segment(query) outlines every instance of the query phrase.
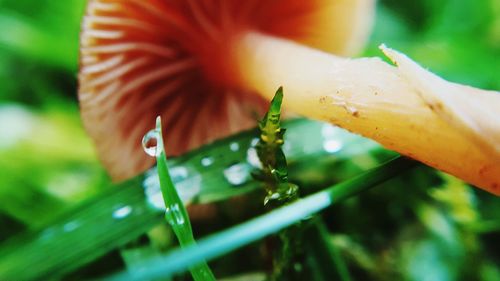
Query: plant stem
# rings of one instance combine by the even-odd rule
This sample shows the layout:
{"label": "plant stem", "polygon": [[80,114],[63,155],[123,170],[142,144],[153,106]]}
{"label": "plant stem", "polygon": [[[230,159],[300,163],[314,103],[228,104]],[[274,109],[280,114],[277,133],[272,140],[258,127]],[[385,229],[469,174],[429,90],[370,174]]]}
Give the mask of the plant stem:
{"label": "plant stem", "polygon": [[[167,221],[172,227],[175,234],[178,239],[181,248],[187,247],[196,244],[192,231],[192,229],[188,214],[186,209],[176,190],[168,171],[167,161],[163,145],[163,142],[161,130],[161,120],[158,116],[156,123],[156,130],[158,131],[157,142],[157,149],[160,151],[156,153],[158,174],[160,182],[160,187],[166,208],[166,212],[165,216]],[[215,280],[215,277],[205,261],[204,260],[189,268],[191,275],[195,281],[208,281]]]}
{"label": "plant stem", "polygon": [[[288,181],[288,168],[285,155],[282,149],[284,142],[284,138],[285,129],[281,127],[280,121],[281,111],[281,106],[283,98],[283,89],[281,86],[276,92],[272,100],[268,111],[259,123],[260,135],[259,141],[256,146],[257,152],[262,168],[256,178],[263,182],[266,193],[264,204],[271,210],[293,202],[299,198],[299,191],[298,186]],[[300,280],[299,273],[293,265],[298,262],[303,253],[301,240],[303,229],[302,225],[298,224],[282,231],[278,235],[277,243],[269,243],[273,262],[272,271],[270,278],[271,281],[280,280]]]}

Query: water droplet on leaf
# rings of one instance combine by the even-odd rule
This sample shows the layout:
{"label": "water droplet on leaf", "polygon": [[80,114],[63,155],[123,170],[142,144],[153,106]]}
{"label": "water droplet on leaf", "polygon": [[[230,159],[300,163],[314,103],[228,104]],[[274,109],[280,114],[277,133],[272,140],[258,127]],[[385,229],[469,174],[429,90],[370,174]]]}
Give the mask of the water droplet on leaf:
{"label": "water droplet on leaf", "polygon": [[[195,174],[190,174],[188,169],[183,166],[175,166],[170,169],[171,178],[175,185],[178,193],[182,201],[186,204],[191,201],[197,196],[198,196],[201,190],[201,185],[202,177]],[[163,200],[163,196],[160,189],[160,185],[156,167],[149,169],[145,174],[145,177],[143,181],[143,186],[148,204],[152,207],[159,210],[165,210],[165,205]]]}
{"label": "water droplet on leaf", "polygon": [[81,224],[75,221],[72,221],[67,223],[63,226],[63,230],[66,232],[69,232],[73,231],[79,227],[80,225]]}
{"label": "water droplet on leaf", "polygon": [[201,160],[201,162],[202,166],[207,167],[213,164],[214,163],[214,159],[215,158],[211,157],[206,156],[208,157],[203,157]]}
{"label": "water droplet on leaf", "polygon": [[131,206],[124,206],[122,207],[117,209],[112,213],[113,218],[117,219],[121,219],[126,217],[131,214],[132,210],[133,210]]}
{"label": "water droplet on leaf", "polygon": [[40,239],[45,240],[52,239],[57,232],[55,228],[56,227],[51,227],[44,230],[40,233]]}
{"label": "water droplet on leaf", "polygon": [[256,149],[252,147],[247,150],[247,162],[252,166],[260,169],[262,168],[262,164],[258,156],[257,151]]}
{"label": "water droplet on leaf", "polygon": [[253,138],[251,141],[250,145],[252,146],[252,147],[257,145],[259,141],[259,139],[257,138]]}
{"label": "water droplet on leaf", "polygon": [[238,151],[240,147],[238,143],[236,142],[232,142],[230,145],[230,150],[234,152]]}
{"label": "water droplet on leaf", "polygon": [[341,150],[343,146],[342,142],[338,140],[332,139],[328,140],[325,140],[323,144],[323,147],[326,152],[331,153],[335,153]]}
{"label": "water droplet on leaf", "polygon": [[187,178],[189,173],[188,172],[187,168],[186,168],[182,166],[175,166],[177,167],[172,167],[169,172],[170,172],[170,175],[173,182],[176,183],[186,179]]}
{"label": "water droplet on leaf", "polygon": [[228,182],[233,185],[240,185],[245,183],[250,177],[250,168],[247,164],[243,163],[239,163],[230,166],[223,171],[225,177]]}

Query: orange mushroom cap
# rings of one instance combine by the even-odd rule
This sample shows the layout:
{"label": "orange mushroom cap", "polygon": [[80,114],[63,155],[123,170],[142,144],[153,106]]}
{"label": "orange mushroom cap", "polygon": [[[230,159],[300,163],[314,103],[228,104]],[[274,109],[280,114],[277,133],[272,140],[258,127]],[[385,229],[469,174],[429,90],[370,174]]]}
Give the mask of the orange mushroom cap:
{"label": "orange mushroom cap", "polygon": [[142,151],[141,138],[151,128],[157,115],[162,115],[167,153],[171,155],[179,154],[213,140],[255,125],[255,113],[261,115],[267,106],[267,101],[239,85],[239,77],[232,70],[233,58],[232,41],[247,30],[256,31],[295,41],[325,51],[343,55],[350,55],[358,51],[366,39],[373,15],[373,0],[134,0],[89,0],[82,28],[79,85],[79,98],[84,125],[94,141],[101,159],[114,180],[121,180],[135,175],[151,166],[154,160]]}

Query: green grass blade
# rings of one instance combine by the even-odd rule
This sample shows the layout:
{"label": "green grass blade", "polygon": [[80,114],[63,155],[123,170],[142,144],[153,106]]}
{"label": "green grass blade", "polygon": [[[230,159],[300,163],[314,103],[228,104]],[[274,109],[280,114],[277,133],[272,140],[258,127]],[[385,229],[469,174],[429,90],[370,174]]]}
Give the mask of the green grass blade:
{"label": "green grass blade", "polygon": [[191,245],[183,249],[177,249],[162,258],[146,261],[144,265],[145,270],[139,274],[122,273],[111,277],[106,280],[142,280],[157,277],[167,277],[186,270],[192,265],[204,260],[211,260],[287,227],[324,209],[334,204],[393,177],[414,166],[415,162],[408,159],[399,157],[379,167],[336,185],[306,197],[286,206],[254,219],[203,239],[199,240],[197,245]]}
{"label": "green grass blade", "polygon": [[140,184],[139,178],[114,187],[66,213],[44,229],[20,235],[3,244],[0,248],[0,280],[49,280],[56,279],[90,262],[114,249],[135,239],[161,221],[161,215],[145,203],[144,193],[141,188],[137,188]]}
{"label": "green grass blade", "polygon": [[[157,116],[155,132],[157,132],[156,136],[157,140],[156,150],[157,168],[159,180],[164,202],[166,207],[166,212],[165,217],[172,228],[178,240],[181,247],[183,248],[196,243],[194,238],[190,221],[188,214],[183,202],[179,196],[170,176],[163,141],[161,128],[161,118]],[[206,261],[202,260],[197,264],[193,266],[189,269],[192,276],[195,281],[207,281],[216,280]]]}

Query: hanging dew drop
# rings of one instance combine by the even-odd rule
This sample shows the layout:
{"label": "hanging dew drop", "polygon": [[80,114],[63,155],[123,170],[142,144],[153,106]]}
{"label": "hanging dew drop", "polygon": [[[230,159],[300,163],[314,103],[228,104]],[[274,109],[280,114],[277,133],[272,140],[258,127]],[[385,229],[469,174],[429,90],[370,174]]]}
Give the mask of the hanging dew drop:
{"label": "hanging dew drop", "polygon": [[161,147],[160,149],[158,143],[160,131],[156,129],[152,129],[154,130],[151,130],[145,134],[142,140],[142,145],[145,152],[149,155],[153,157],[155,157],[159,156],[161,152]]}

